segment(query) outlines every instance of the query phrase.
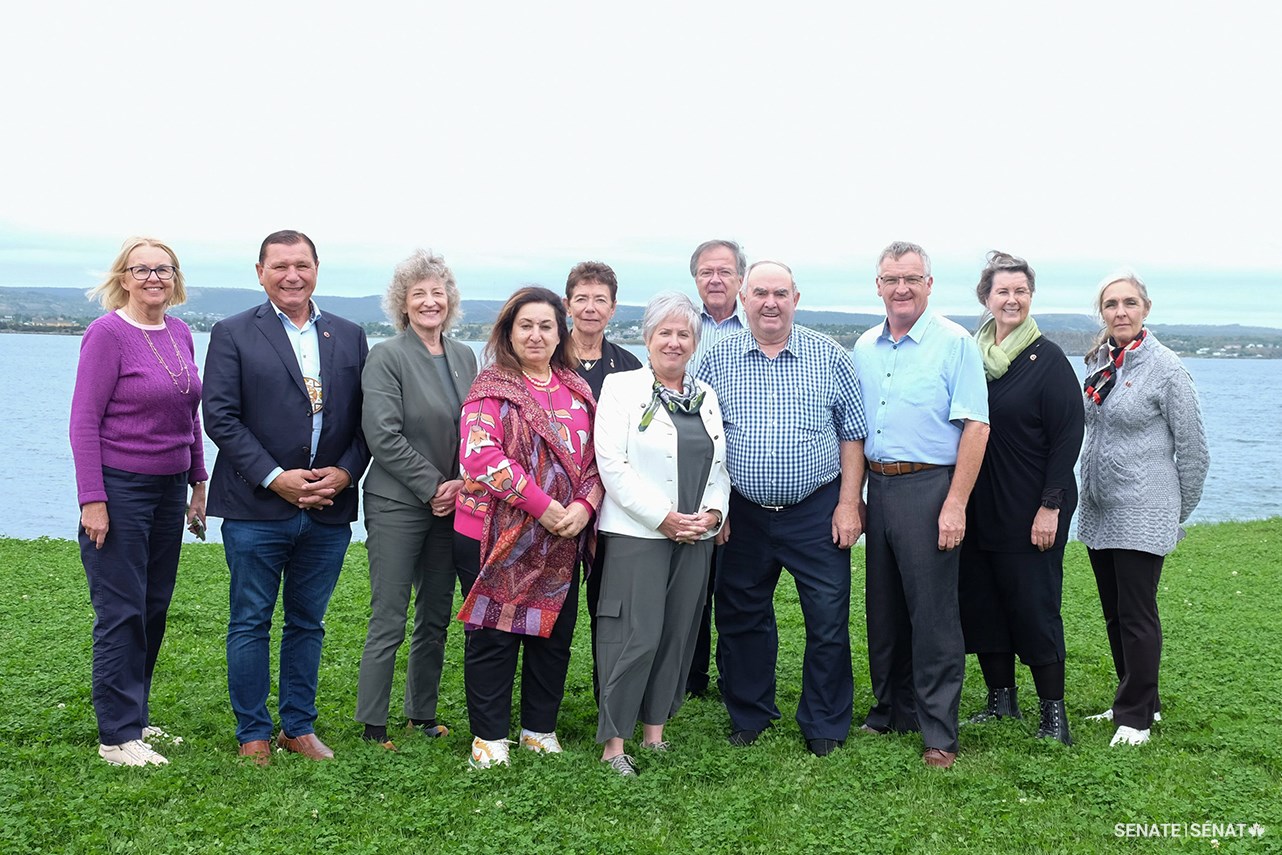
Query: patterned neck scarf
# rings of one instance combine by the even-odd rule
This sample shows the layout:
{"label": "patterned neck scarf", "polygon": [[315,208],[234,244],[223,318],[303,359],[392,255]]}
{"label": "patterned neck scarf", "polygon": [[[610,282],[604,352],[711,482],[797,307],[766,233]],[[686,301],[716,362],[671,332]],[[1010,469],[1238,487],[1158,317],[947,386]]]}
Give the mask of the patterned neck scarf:
{"label": "patterned neck scarf", "polygon": [[1111,392],[1116,380],[1116,372],[1122,365],[1127,352],[1137,350],[1146,337],[1148,331],[1142,327],[1139,333],[1131,343],[1125,346],[1118,346],[1113,338],[1109,338],[1107,343],[1109,358],[1105,365],[1098,370],[1087,376],[1084,382],[1084,391],[1086,398],[1097,405],[1101,405]]}
{"label": "patterned neck scarf", "polygon": [[705,397],[704,391],[697,389],[691,376],[687,373],[683,379],[683,387],[680,393],[669,389],[656,379],[652,388],[652,398],[639,422],[639,432],[644,432],[651,423],[658,408],[663,405],[671,413],[681,412],[690,413],[697,413]]}

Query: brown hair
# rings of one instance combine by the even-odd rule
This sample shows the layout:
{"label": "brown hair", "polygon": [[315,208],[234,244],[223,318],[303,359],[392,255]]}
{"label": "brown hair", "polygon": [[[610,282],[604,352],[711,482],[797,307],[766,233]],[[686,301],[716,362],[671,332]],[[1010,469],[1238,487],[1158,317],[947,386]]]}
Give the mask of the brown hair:
{"label": "brown hair", "polygon": [[500,310],[492,329],[484,351],[484,358],[501,369],[519,375],[522,369],[518,358],[511,344],[511,336],[518,313],[524,306],[534,303],[545,303],[553,308],[559,340],[550,360],[553,369],[575,370],[577,362],[571,351],[566,311],[560,298],[549,289],[539,286],[525,286],[514,293]]}
{"label": "brown hair", "polygon": [[616,274],[609,265],[600,262],[590,261],[585,261],[577,264],[572,268],[568,276],[565,289],[565,296],[567,300],[572,298],[574,289],[581,284],[589,283],[594,281],[606,286],[609,290],[612,303],[617,302],[617,293],[618,287]]}

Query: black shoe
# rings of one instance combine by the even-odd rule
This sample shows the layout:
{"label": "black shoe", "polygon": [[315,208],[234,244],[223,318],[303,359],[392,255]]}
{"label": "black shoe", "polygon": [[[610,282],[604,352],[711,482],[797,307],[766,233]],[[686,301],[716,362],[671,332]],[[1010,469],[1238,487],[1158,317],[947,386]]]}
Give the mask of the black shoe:
{"label": "black shoe", "polygon": [[807,750],[816,757],[824,757],[829,755],[839,747],[844,746],[844,741],[825,738],[806,739]]}
{"label": "black shoe", "polygon": [[967,724],[981,723],[996,719],[1007,718],[1022,719],[1022,715],[1018,707],[1016,687],[1005,687],[995,689],[989,688],[986,707],[966,720]]}
{"label": "black shoe", "polygon": [[769,728],[771,724],[767,723],[767,725],[760,730],[746,729],[736,730],[731,733],[728,739],[730,745],[740,747],[744,747],[754,744],[764,730]]}
{"label": "black shoe", "polygon": [[1051,700],[1039,699],[1040,711],[1040,725],[1038,730],[1035,734],[1036,738],[1053,738],[1067,746],[1072,746],[1072,741],[1066,715],[1064,700]]}

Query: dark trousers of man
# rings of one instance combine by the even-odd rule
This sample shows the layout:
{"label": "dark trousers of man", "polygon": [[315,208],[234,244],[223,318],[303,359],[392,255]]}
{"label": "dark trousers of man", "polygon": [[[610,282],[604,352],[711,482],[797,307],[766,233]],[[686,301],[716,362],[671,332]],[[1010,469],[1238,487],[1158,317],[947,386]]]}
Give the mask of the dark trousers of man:
{"label": "dark trousers of man", "polygon": [[711,633],[713,622],[713,603],[717,574],[725,548],[719,546],[714,548],[710,567],[706,599],[703,607],[701,621],[695,641],[692,663],[686,683],[686,693],[699,696],[707,692],[710,684],[710,667],[713,660]]}
{"label": "dark trousers of man", "polygon": [[[569,665],[571,642],[577,617],[579,584],[576,572],[564,603],[549,637],[516,634],[490,628],[479,628],[466,633],[464,664],[464,676],[471,731],[474,736],[490,741],[509,738],[512,701],[518,657],[522,650],[521,709],[520,723],[523,728],[540,733],[555,731]],[[480,571],[480,543],[455,532],[454,554],[460,578],[468,574],[474,580]]]}
{"label": "dark trousers of man", "polygon": [[1162,643],[1162,634],[1156,594],[1165,557],[1141,551],[1120,549],[1088,550],[1088,555],[1095,575],[1108,636],[1119,684],[1112,709],[1114,724],[1144,730],[1151,727],[1154,712],[1158,710],[1158,682]]}
{"label": "dark trousers of man", "polygon": [[866,541],[866,609],[870,675],[875,703],[864,723],[879,731],[921,731],[925,747],[957,752],[958,708],[964,673],[964,644],[958,605],[959,550],[943,551],[938,548],[938,517],[952,480],[952,467],[944,467],[890,477],[869,472]]}
{"label": "dark trousers of man", "polygon": [[81,528],[79,535],[80,551],[95,615],[93,635],[92,699],[98,723],[99,742],[106,745],[118,745],[141,737],[142,729],[150,724],[148,702],[151,680],[166,626],[167,611],[175,585],[182,538],[188,473],[166,476],[145,475],[104,467],[104,484],[108,497],[109,531],[100,550]]}
{"label": "dark trousers of man", "polygon": [[731,492],[729,516],[732,526],[716,585],[716,618],[723,697],[734,730],[761,730],[780,715],[775,702],[778,639],[773,598],[782,567],[787,567],[797,585],[806,631],[801,693],[796,718],[805,739],[846,739],[852,718],[853,682],[849,636],[850,550],[838,548],[831,540],[831,521],[841,486],[838,478],[797,504],[774,511],[751,502],[736,491]]}

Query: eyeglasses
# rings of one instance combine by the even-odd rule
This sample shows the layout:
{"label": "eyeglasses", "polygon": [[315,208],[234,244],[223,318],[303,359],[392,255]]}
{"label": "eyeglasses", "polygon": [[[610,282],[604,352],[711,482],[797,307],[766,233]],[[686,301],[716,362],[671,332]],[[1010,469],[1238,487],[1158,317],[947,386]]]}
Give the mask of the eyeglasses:
{"label": "eyeglasses", "polygon": [[715,274],[724,280],[738,275],[735,270],[728,268],[720,268],[716,269],[708,268],[700,268],[696,274],[696,278],[701,279],[711,279]]}
{"label": "eyeglasses", "polygon": [[895,287],[901,282],[913,288],[922,286],[926,282],[926,278],[918,275],[902,276],[889,276],[883,275],[878,277],[878,283],[884,287]]}
{"label": "eyeglasses", "polygon": [[153,272],[156,276],[159,281],[168,281],[174,278],[177,268],[171,265],[161,265],[155,268],[140,265],[125,269],[133,276],[136,281],[144,282],[148,280]]}

